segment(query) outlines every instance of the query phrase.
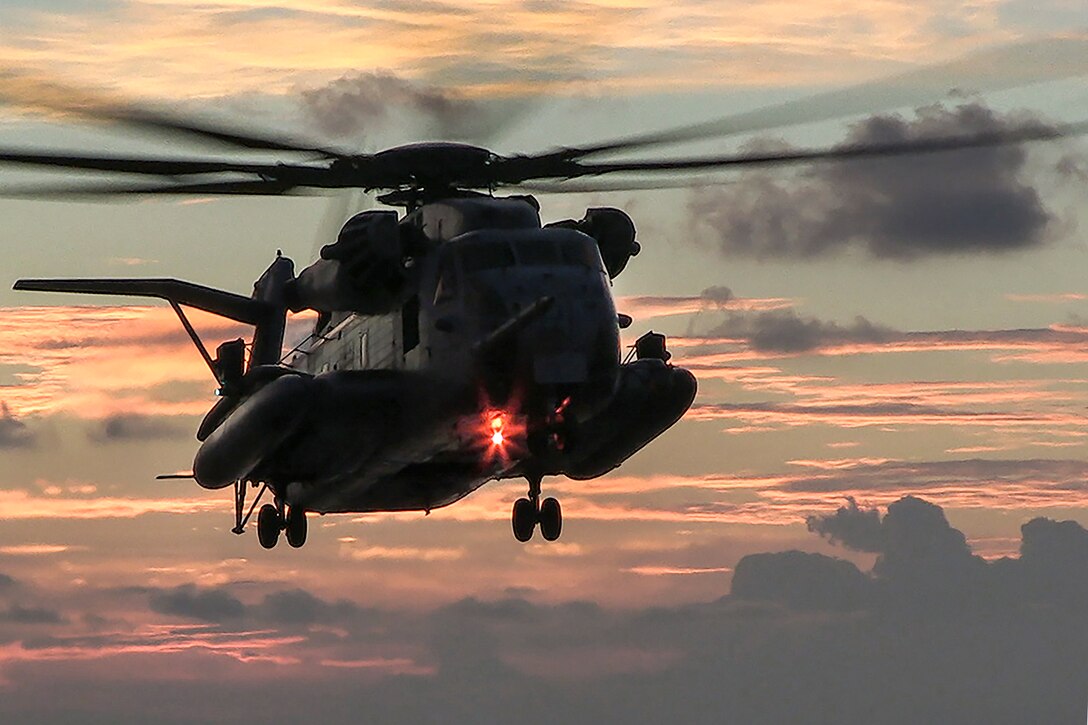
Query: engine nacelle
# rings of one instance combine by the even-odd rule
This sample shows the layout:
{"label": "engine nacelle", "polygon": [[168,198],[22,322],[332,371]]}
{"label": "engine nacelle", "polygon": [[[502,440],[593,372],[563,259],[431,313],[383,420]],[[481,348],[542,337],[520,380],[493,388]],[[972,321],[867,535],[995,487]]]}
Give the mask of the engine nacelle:
{"label": "engine nacelle", "polygon": [[547,225],[551,227],[559,227],[576,229],[592,237],[596,240],[609,277],[614,279],[622,272],[631,257],[635,256],[641,251],[641,246],[636,240],[636,228],[630,216],[621,210],[613,208],[592,208],[587,210],[583,219],[578,221],[566,220]]}
{"label": "engine nacelle", "polygon": [[611,403],[595,420],[592,431],[582,426],[574,460],[570,461],[563,472],[572,479],[585,480],[600,476],[617,467],[678,421],[692,404],[697,391],[697,381],[690,371],[668,365],[661,359],[648,357],[621,366],[618,387]]}
{"label": "engine nacelle", "polygon": [[319,260],[302,271],[288,289],[288,303],[292,310],[312,309],[321,312],[352,311],[364,314],[382,314],[396,309],[401,303],[400,296],[405,280],[404,258],[405,254],[396,211],[369,211],[355,215],[344,225],[335,242],[322,247]]}
{"label": "engine nacelle", "polygon": [[195,457],[193,469],[196,481],[204,488],[213,489],[222,488],[245,476],[274,451],[304,422],[313,399],[311,378],[300,375],[283,375],[260,389],[234,409],[226,411],[228,419],[217,421],[218,425],[207,436]]}

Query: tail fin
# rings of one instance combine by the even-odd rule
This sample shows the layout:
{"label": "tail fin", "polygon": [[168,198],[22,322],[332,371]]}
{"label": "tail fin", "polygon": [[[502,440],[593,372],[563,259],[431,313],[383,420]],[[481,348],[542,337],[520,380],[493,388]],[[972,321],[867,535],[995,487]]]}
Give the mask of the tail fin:
{"label": "tail fin", "polygon": [[274,312],[274,305],[268,302],[180,280],[161,279],[20,279],[14,285],[14,290],[41,291],[127,296],[153,297],[205,311],[247,324],[258,325],[269,313]]}
{"label": "tail fin", "polygon": [[133,279],[22,279],[15,283],[14,290],[59,292],[160,298],[169,301],[189,335],[216,377],[220,377],[217,367],[181,309],[181,305],[205,311],[255,327],[249,367],[278,363],[281,354],[286,314],[285,287],[293,277],[293,261],[278,254],[276,259],[255,284],[253,298],[189,282],[169,278]]}

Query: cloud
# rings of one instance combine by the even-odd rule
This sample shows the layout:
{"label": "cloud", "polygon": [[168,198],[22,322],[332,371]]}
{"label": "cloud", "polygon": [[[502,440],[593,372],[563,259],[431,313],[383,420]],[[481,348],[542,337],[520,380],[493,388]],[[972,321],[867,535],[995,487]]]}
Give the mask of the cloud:
{"label": "cloud", "polygon": [[[913,496],[906,496],[890,504],[882,520],[877,509],[861,510],[854,501],[830,515],[808,517],[809,529],[855,550],[879,553],[872,570],[873,595],[881,598],[884,606],[921,612],[955,602],[969,606],[987,598],[1006,605],[1010,602],[1056,606],[1077,606],[1088,594],[1088,531],[1074,521],[1059,522],[1038,517],[1023,525],[1020,558],[1002,558],[991,563],[972,553],[963,533],[949,524],[941,507]],[[771,592],[782,603],[793,604],[784,593],[793,592],[792,585],[799,585],[822,573],[810,564],[799,572],[780,567],[781,576],[790,580]],[[738,575],[742,570],[743,559],[737,566]]]}
{"label": "cloud", "polygon": [[5,545],[0,547],[0,553],[9,556],[45,556],[84,549],[87,547],[74,546],[62,544],[49,544],[31,543],[29,544]]}
{"label": "cloud", "polygon": [[984,560],[972,554],[963,533],[950,526],[941,507],[912,496],[907,496],[889,505],[883,523],[885,543],[873,569],[873,575],[888,585],[888,596],[901,606],[909,599],[927,599],[931,602],[950,598],[970,599],[981,587],[980,578],[986,565]]}
{"label": "cloud", "polygon": [[0,622],[6,623],[35,625],[42,624],[58,624],[65,621],[60,613],[51,609],[39,607],[26,607],[18,605],[14,605],[3,611],[0,611]]}
{"label": "cloud", "polygon": [[[801,317],[792,311],[772,311],[759,315],[734,314],[705,336],[675,336],[670,338],[670,346],[697,349],[685,355],[684,364],[705,366],[810,353],[826,355],[850,355],[917,352],[994,351],[996,362],[1079,363],[1088,360],[1084,350],[1088,337],[1088,328],[1075,321],[1070,324],[1055,324],[1045,328],[974,330],[898,331],[858,316],[852,325]],[[710,349],[742,344],[749,349],[720,351]],[[766,342],[766,349],[756,349],[756,335]],[[789,345],[799,349],[788,350]]]}
{"label": "cloud", "polygon": [[0,400],[0,449],[11,448],[25,448],[34,445],[36,436],[24,423],[13,415],[7,403]]}
{"label": "cloud", "polygon": [[1022,542],[1019,563],[1023,568],[1026,588],[1072,605],[1088,600],[1088,541],[1088,531],[1074,521],[1057,521],[1039,517],[1021,526]]}
{"label": "cloud", "polygon": [[700,296],[703,299],[720,306],[724,306],[735,300],[736,298],[731,288],[721,285],[714,285],[703,290]]}
{"label": "cloud", "polygon": [[[222,587],[87,592],[66,600],[72,629],[43,638],[33,623],[14,630],[22,639],[0,644],[0,667],[6,687],[0,713],[19,713],[47,702],[70,707],[91,691],[108,719],[138,721],[153,713],[168,719],[242,716],[352,722],[362,708],[384,722],[416,722],[439,710],[452,722],[498,721],[519,705],[525,722],[662,721],[680,716],[687,722],[807,722],[815,711],[835,722],[1068,722],[1083,710],[1084,646],[1083,599],[1031,581],[1084,580],[1087,533],[1079,525],[1039,519],[1025,526],[1021,558],[987,563],[973,557],[939,508],[918,499],[902,498],[880,520],[890,531],[880,555],[909,562],[864,573],[851,563],[823,555],[799,552],[759,553],[740,560],[730,594],[705,602],[607,609],[590,601],[535,604],[514,593],[498,599],[468,598],[432,609],[400,606],[372,609],[274,582],[242,581]],[[87,634],[78,608],[110,598],[126,619]],[[247,695],[285,687],[305,687],[308,698],[251,698]],[[968,566],[976,573],[966,577],[940,561],[945,556]],[[197,620],[189,625],[162,624],[162,615]]]}
{"label": "cloud", "polygon": [[418,134],[430,139],[484,142],[492,139],[523,116],[528,106],[528,100],[509,99],[473,100],[456,92],[404,78],[388,72],[377,71],[347,75],[321,86],[300,91],[299,98],[303,112],[322,132],[338,137],[371,137],[377,131],[405,123],[418,128]]}
{"label": "cloud", "polygon": [[849,325],[823,321],[812,317],[802,318],[793,309],[767,311],[755,315],[733,314],[706,334],[710,337],[744,338],[752,349],[762,352],[799,353],[821,348],[852,344],[881,344],[901,336],[890,328],[875,324],[860,315]]}
{"label": "cloud", "polygon": [[844,402],[792,404],[769,402],[741,403],[695,403],[687,417],[692,420],[736,419],[752,425],[761,426],[801,427],[819,424],[850,429],[894,425],[940,426],[949,425],[1015,429],[1038,428],[1066,428],[1078,430],[1084,427],[1084,418],[1074,412],[1052,411],[1013,411],[956,409],[937,405],[924,405],[895,401],[853,403]]}
{"label": "cloud", "polygon": [[772,310],[787,308],[793,304],[793,300],[786,298],[737,298],[729,287],[713,286],[705,290],[699,296],[668,296],[652,295],[620,296],[616,298],[617,309],[640,319],[652,318],[726,310],[733,311],[749,311]]}
{"label": "cloud", "polygon": [[[135,420],[125,421],[125,415],[198,415],[211,406],[210,391],[215,387],[210,374],[169,308],[147,307],[7,307],[0,319],[0,349],[4,349],[5,363],[33,366],[33,371],[22,376],[18,384],[1,387],[0,392],[16,416],[70,412],[80,417],[98,420],[120,415],[113,429],[123,434],[136,432]],[[210,345],[218,339],[236,337],[245,330],[204,313],[194,312],[189,317]],[[41,330],[49,330],[49,338],[42,339]],[[99,430],[100,437],[108,437],[105,430]]]}
{"label": "cloud", "polygon": [[[689,204],[700,231],[727,255],[760,258],[816,258],[858,247],[877,259],[911,260],[937,255],[1009,252],[1041,246],[1048,240],[1057,217],[1045,206],[1039,192],[1026,178],[1027,150],[1019,145],[882,159],[819,164],[792,181],[768,174],[751,174],[743,184],[696,190]],[[941,106],[921,107],[910,121],[898,115],[876,115],[854,125],[843,145],[898,143],[917,139],[979,133],[997,133],[1042,123],[1022,114],[1001,114],[975,102],[949,109]]]}
{"label": "cloud", "polygon": [[149,605],[152,611],[162,614],[177,616],[209,622],[220,622],[240,619],[245,613],[245,604],[223,589],[212,589],[198,590],[194,585],[184,585],[171,590],[154,593],[149,597]]}
{"label": "cloud", "polygon": [[347,618],[356,617],[362,611],[356,604],[346,601],[330,603],[301,588],[272,592],[265,596],[259,608],[260,615],[267,621],[282,625],[310,625],[318,623],[327,623],[340,622]]}
{"label": "cloud", "polygon": [[849,548],[864,552],[880,553],[885,544],[879,512],[875,509],[861,510],[853,498],[848,498],[848,505],[841,507],[833,514],[820,516],[816,515],[809,516],[806,521],[809,531],[819,534],[834,543],[840,543]]}
{"label": "cloud", "polygon": [[6,402],[0,402],[0,448],[26,448],[34,445],[35,434],[26,427],[26,423],[12,415],[11,410]]}
{"label": "cloud", "polygon": [[88,520],[118,518],[131,518],[152,513],[186,515],[211,511],[222,512],[225,506],[223,501],[206,497],[180,498],[138,498],[107,496],[80,496],[34,495],[26,491],[14,490],[0,490],[0,521],[38,519],[67,520]]}
{"label": "cloud", "polygon": [[732,584],[732,595],[744,599],[778,602],[797,610],[858,610],[869,602],[871,581],[850,562],[815,553],[789,551],[780,553],[766,553],[744,556],[737,565]]}
{"label": "cloud", "polygon": [[97,423],[88,435],[91,439],[100,442],[116,442],[129,440],[145,441],[180,437],[187,434],[190,428],[187,424],[174,418],[131,413],[127,414],[115,414]]}

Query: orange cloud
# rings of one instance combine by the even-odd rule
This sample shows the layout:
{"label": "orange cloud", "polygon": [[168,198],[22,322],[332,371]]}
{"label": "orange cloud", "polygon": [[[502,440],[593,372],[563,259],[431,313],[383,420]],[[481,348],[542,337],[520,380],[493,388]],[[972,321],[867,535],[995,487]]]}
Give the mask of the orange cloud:
{"label": "orange cloud", "polygon": [[[155,415],[200,415],[214,403],[215,381],[169,307],[5,307],[0,314],[0,364],[31,370],[15,374],[21,383],[0,386],[0,397],[16,416],[65,413],[85,418],[104,418],[127,413]],[[212,352],[220,341],[251,335],[251,329],[199,311],[191,311],[188,316]],[[160,389],[188,383],[191,397],[160,394]],[[292,335],[308,323],[300,315]]]}
{"label": "orange cloud", "polygon": [[1005,299],[1016,302],[1051,303],[1055,304],[1059,303],[1083,301],[1088,300],[1088,295],[1080,293],[1058,293],[1054,294],[1008,294],[1004,295]]}
{"label": "orange cloud", "polygon": [[229,500],[207,498],[128,498],[112,497],[68,498],[57,496],[37,496],[26,491],[0,490],[0,520],[57,519],[86,519],[131,518],[151,513],[188,514],[212,511],[229,512]]}
{"label": "orange cloud", "polygon": [[651,566],[647,565],[628,568],[623,571],[642,576],[666,576],[729,573],[734,570],[730,567],[706,567],[702,568],[694,567],[685,567]]}
{"label": "orange cloud", "polygon": [[[299,83],[325,81],[350,72],[382,69],[413,78],[434,78],[469,95],[534,92],[720,85],[827,83],[875,75],[895,64],[953,55],[984,44],[1007,39],[987,9],[955,9],[937,1],[869,3],[783,1],[755,4],[587,1],[572,5],[523,3],[512,0],[452,7],[433,3],[377,6],[332,0],[143,0],[115,6],[109,13],[51,11],[45,8],[4,18],[9,31],[0,42],[0,59],[7,65],[39,66],[83,82],[109,78],[129,91],[156,97],[164,87],[193,97],[222,95],[231,92],[284,92]],[[951,20],[965,28],[952,37],[935,29]],[[502,69],[484,59],[502,58]]]}
{"label": "orange cloud", "polygon": [[718,302],[703,296],[642,296],[620,296],[616,298],[616,306],[619,311],[630,315],[638,320],[649,319],[710,311],[728,310],[735,311],[766,311],[791,308],[796,302],[789,298],[735,298],[723,303]]}

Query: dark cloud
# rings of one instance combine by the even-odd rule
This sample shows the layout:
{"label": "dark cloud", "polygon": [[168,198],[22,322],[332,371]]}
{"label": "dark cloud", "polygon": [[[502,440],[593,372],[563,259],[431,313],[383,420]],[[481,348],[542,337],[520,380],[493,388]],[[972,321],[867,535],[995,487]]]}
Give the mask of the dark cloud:
{"label": "dark cloud", "polygon": [[18,605],[14,605],[5,610],[0,612],[0,622],[19,624],[58,624],[65,621],[60,613],[51,609],[39,607],[26,607]]}
{"label": "dark cloud", "polygon": [[1088,157],[1073,155],[1065,155],[1059,162],[1057,166],[1057,171],[1066,179],[1076,181],[1083,183],[1088,183]]}
{"label": "dark cloud", "polygon": [[353,603],[348,601],[328,602],[302,589],[295,588],[271,593],[265,596],[262,602],[253,613],[269,623],[285,625],[309,625],[317,623],[324,623],[349,621],[363,614],[363,610]]}
{"label": "dark cloud", "polygon": [[[950,610],[993,613],[1028,607],[1061,608],[1078,611],[1088,599],[1088,531],[1076,522],[1036,518],[1022,526],[1021,557],[988,562],[972,553],[963,533],[950,525],[940,507],[911,495],[890,504],[882,519],[876,509],[861,509],[852,501],[831,515],[808,517],[809,529],[855,550],[878,553],[865,593],[857,595],[874,603],[874,611],[891,612],[916,618]],[[780,577],[758,587],[734,580],[734,595],[775,602],[798,609],[827,608],[825,586],[851,577],[822,561],[770,553],[756,562],[764,579],[776,574]],[[751,569],[744,558],[736,568],[737,575]]]}
{"label": "dark cloud", "polygon": [[[860,246],[873,257],[906,260],[941,254],[994,253],[1037,247],[1045,242],[1056,218],[1045,206],[1038,190],[1025,180],[1027,151],[1021,145],[871,160],[821,163],[794,180],[766,173],[748,175],[742,184],[696,190],[690,205],[692,213],[725,254],[762,258],[813,258]],[[878,115],[854,125],[843,145],[882,144],[961,134],[1000,132],[1042,122],[1019,114],[1002,115],[976,102],[949,109],[936,105],[920,109],[911,121],[896,115]]]}
{"label": "dark cloud", "polygon": [[743,599],[774,601],[794,609],[805,610],[856,610],[867,604],[871,594],[871,581],[850,562],[819,554],[796,551],[779,553],[754,554],[745,557],[738,563],[733,577],[732,594]]}
{"label": "dark cloud", "polygon": [[89,438],[99,442],[115,442],[129,440],[144,441],[177,437],[188,434],[191,430],[185,423],[173,417],[152,416],[137,414],[117,414],[104,419],[90,431]]}
{"label": "dark cloud", "polygon": [[316,622],[329,607],[326,603],[302,589],[287,590],[266,595],[264,606],[271,620],[287,624],[310,624]]}
{"label": "dark cloud", "polygon": [[959,577],[973,574],[985,562],[972,554],[963,533],[951,526],[940,507],[916,497],[908,496],[890,504],[882,522],[884,544],[873,570],[874,575],[885,580],[922,586],[931,581],[939,581],[942,586],[956,583]]}
{"label": "dark cloud", "polygon": [[[926,345],[936,349],[943,345],[951,349],[970,345],[987,346],[1037,344],[1041,346],[1083,346],[1088,338],[1080,329],[1039,328],[971,330],[901,331],[858,315],[850,325],[798,315],[792,308],[760,312],[734,311],[718,325],[697,334],[693,330],[688,336],[713,342],[723,337],[745,341],[752,349],[765,352],[786,354],[801,353],[850,345],[878,345],[900,342],[919,346]],[[1069,315],[1069,323],[1080,326],[1083,322],[1075,315]],[[651,301],[664,298],[643,298]]]}
{"label": "dark cloud", "polygon": [[33,445],[36,437],[26,424],[14,416],[6,402],[0,402],[0,449],[11,448],[25,448]]}
{"label": "dark cloud", "polygon": [[0,573],[0,590],[8,589],[14,586],[16,582],[14,578],[8,575]]}
{"label": "dark cloud", "polygon": [[793,309],[768,311],[755,314],[738,313],[730,315],[725,321],[708,332],[706,336],[715,337],[745,338],[753,349],[766,352],[796,353],[809,351],[825,347],[850,343],[883,343],[899,337],[900,333],[890,328],[873,323],[861,316],[856,317],[852,324],[846,325],[799,316]]}
{"label": "dark cloud", "polygon": [[[3,674],[15,684],[0,703],[0,713],[12,721],[49,720],[51,703],[69,713],[91,701],[101,721],[178,721],[249,718],[357,723],[360,711],[381,722],[464,722],[520,721],[525,723],[682,722],[971,723],[1078,722],[1084,711],[1088,637],[1081,600],[1033,581],[1085,580],[1088,533],[1076,524],[1038,519],[1025,525],[1021,557],[988,564],[971,556],[962,537],[935,506],[910,496],[891,505],[879,524],[887,530],[879,554],[889,562],[866,574],[849,562],[795,551],[744,557],[735,569],[732,594],[708,603],[606,609],[588,601],[538,605],[513,594],[498,600],[470,598],[427,611],[406,607],[378,611],[324,599],[303,589],[277,590],[246,606],[222,589],[181,588],[150,592],[153,611],[217,623],[216,628],[188,627],[130,633],[113,628],[98,634],[42,636],[34,630],[9,652],[35,660],[34,666],[12,667]],[[138,654],[135,662],[148,671],[137,689],[123,676],[126,652],[162,643],[169,654]],[[923,575],[924,597],[895,589]],[[293,692],[301,681],[306,686],[291,697],[267,697],[268,688]],[[107,653],[117,665],[104,672],[98,652]],[[982,576],[958,574],[964,563]]]}
{"label": "dark cloud", "polygon": [[1073,521],[1056,521],[1044,518],[1036,518],[1021,527],[1022,536],[1021,555],[1017,563],[1022,567],[1027,589],[1039,592],[1052,599],[1079,606],[1088,601],[1088,531]]}
{"label": "dark cloud", "polygon": [[706,288],[701,292],[700,297],[716,304],[724,306],[736,298],[731,288],[725,286],[717,285]]}
{"label": "dark cloud", "polygon": [[149,599],[149,608],[157,613],[194,619],[210,622],[219,622],[237,620],[245,616],[246,608],[243,603],[225,590],[219,588],[200,590],[192,585],[184,585],[174,589],[153,593]]}
{"label": "dark cloud", "polygon": [[370,72],[340,78],[322,87],[301,91],[301,100],[304,111],[322,132],[336,136],[354,136],[367,133],[394,120],[398,112],[408,112],[413,120],[423,123],[423,132],[432,138],[477,141],[483,141],[492,137],[521,115],[524,104],[516,101],[482,103],[463,98],[439,88],[407,80],[388,73]]}
{"label": "dark cloud", "polygon": [[861,510],[853,498],[848,498],[848,505],[841,507],[833,514],[823,516],[811,515],[806,520],[809,531],[819,534],[834,543],[838,543],[855,550],[864,552],[879,553],[886,546],[879,511],[875,509]]}

